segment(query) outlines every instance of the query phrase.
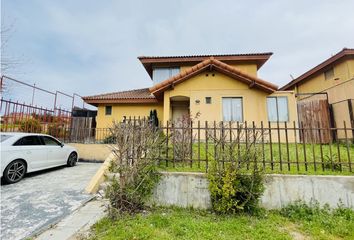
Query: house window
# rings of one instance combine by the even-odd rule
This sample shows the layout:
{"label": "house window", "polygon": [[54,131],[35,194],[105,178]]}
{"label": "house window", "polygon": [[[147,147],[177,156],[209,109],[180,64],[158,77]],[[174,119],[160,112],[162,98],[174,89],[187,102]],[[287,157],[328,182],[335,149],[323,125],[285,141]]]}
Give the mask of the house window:
{"label": "house window", "polygon": [[105,106],[105,115],[111,115],[112,113],[112,106]]}
{"label": "house window", "polygon": [[211,104],[211,97],[206,97],[205,100],[206,104]]}
{"label": "house window", "polygon": [[268,97],[267,100],[268,119],[269,121],[278,122],[276,121],[282,122],[286,122],[289,120],[288,105],[288,101],[287,97]]}
{"label": "house window", "polygon": [[178,67],[163,67],[159,68],[154,68],[153,71],[153,80],[154,84],[156,84],[165,80],[171,77],[176,75],[180,72],[180,68]]}
{"label": "house window", "polygon": [[332,68],[324,72],[325,78],[325,80],[329,80],[334,78],[334,69]]}
{"label": "house window", "polygon": [[243,115],[242,98],[240,97],[224,97],[226,98],[222,98],[223,117],[223,121],[243,121]]}

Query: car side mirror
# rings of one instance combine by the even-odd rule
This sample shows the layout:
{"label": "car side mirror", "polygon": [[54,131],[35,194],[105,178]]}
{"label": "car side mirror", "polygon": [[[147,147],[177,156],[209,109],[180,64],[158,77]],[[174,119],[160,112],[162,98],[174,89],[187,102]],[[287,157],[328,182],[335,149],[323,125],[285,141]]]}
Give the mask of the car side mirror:
{"label": "car side mirror", "polygon": [[62,148],[64,145],[64,143],[61,142],[60,145]]}

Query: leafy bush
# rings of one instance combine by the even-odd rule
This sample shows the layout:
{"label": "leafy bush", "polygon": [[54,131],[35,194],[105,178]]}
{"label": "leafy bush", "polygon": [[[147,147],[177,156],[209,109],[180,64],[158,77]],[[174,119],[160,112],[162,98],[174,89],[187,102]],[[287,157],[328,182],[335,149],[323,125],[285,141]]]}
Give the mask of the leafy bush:
{"label": "leafy bush", "polygon": [[58,138],[62,138],[68,135],[67,129],[66,129],[64,124],[60,123],[51,123],[50,125],[49,123],[47,130],[47,134],[51,135]]}
{"label": "leafy bush", "polygon": [[[258,163],[260,155],[256,143],[261,135],[256,131],[250,131],[241,128],[233,134],[237,134],[231,140],[226,136],[213,137],[213,133],[209,134],[216,144],[215,151],[215,159],[211,161],[211,165],[208,171],[209,189],[211,196],[213,210],[217,213],[223,214],[243,212],[252,213],[256,213],[260,210],[259,205],[259,199],[264,191],[263,176],[263,170],[259,168]],[[240,141],[244,141],[246,136],[248,144],[240,144]]]}
{"label": "leafy bush", "polygon": [[106,137],[105,137],[103,141],[104,144],[113,144],[117,141],[116,140],[115,136],[111,135],[110,135]]}
{"label": "leafy bush", "polygon": [[19,126],[19,131],[23,132],[27,132],[40,133],[42,131],[42,127],[40,123],[37,119],[34,119],[30,118],[32,119],[27,119],[21,122]]}
{"label": "leafy bush", "polygon": [[309,203],[302,201],[297,201],[284,207],[280,211],[281,215],[290,219],[297,220],[304,220],[311,221],[320,216],[332,215],[336,216],[340,216],[348,220],[354,220],[354,211],[350,209],[343,206],[343,204],[339,204],[337,208],[331,209],[327,203],[322,208],[317,201],[312,201]]}
{"label": "leafy bush", "polygon": [[332,157],[328,155],[325,155],[324,158],[324,169],[329,170],[337,171],[341,171],[343,169],[341,169],[342,167],[338,160],[337,154],[333,154]]}
{"label": "leafy bush", "polygon": [[109,201],[108,213],[110,217],[114,218],[123,213],[133,214],[143,209],[147,201],[149,200],[153,190],[160,178],[157,167],[157,162],[159,151],[164,140],[161,137],[161,133],[157,128],[145,121],[138,125],[132,124],[116,123],[111,130],[113,139],[117,139],[112,147],[115,157],[112,161],[109,169],[110,173],[107,177],[108,183],[105,194]]}
{"label": "leafy bush", "polygon": [[208,174],[209,182],[209,189],[211,196],[213,209],[215,212],[223,214],[240,212],[255,213],[259,210],[259,199],[262,195],[264,190],[263,179],[263,175],[261,172],[257,172],[250,174],[240,173],[235,165],[227,164],[223,168],[216,170],[215,166],[210,169]]}
{"label": "leafy bush", "polygon": [[339,204],[337,208],[333,209],[330,208],[328,204],[321,207],[317,201],[313,201],[308,204],[302,201],[298,201],[283,208],[279,211],[281,215],[289,219],[294,222],[300,222],[304,230],[308,232],[319,232],[324,236],[318,239],[330,239],[331,234],[337,236],[341,239],[353,239],[354,235],[353,228],[354,230],[354,212],[352,209],[344,207],[343,204]]}

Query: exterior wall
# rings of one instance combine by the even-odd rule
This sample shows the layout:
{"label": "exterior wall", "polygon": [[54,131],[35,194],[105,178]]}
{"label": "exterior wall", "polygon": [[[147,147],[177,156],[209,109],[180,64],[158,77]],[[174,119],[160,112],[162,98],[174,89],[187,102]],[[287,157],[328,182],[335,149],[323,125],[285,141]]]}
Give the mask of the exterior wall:
{"label": "exterior wall", "polygon": [[107,158],[111,153],[110,145],[106,144],[89,144],[73,143],[69,143],[70,146],[75,147],[78,152],[79,158],[80,160],[91,161],[105,161]]}
{"label": "exterior wall", "polygon": [[[354,59],[349,59],[338,64],[334,66],[334,78],[332,79],[325,80],[324,73],[321,73],[297,85],[297,93],[303,93],[326,92],[328,95],[328,100],[329,104],[333,104],[334,120],[337,128],[344,128],[344,120],[346,123],[346,127],[352,127],[350,118],[348,105],[347,100],[350,99],[354,99]],[[340,129],[337,133],[339,139],[345,139],[345,131]],[[353,137],[352,131],[347,130],[347,136],[349,139]],[[319,97],[324,98],[318,95],[310,98]],[[300,96],[299,99],[305,98],[305,96]]]}
{"label": "exterior wall", "polygon": [[[297,121],[296,102],[293,91],[282,91],[276,92],[270,95],[263,91],[254,88],[250,89],[248,85],[215,71],[202,73],[180,84],[176,85],[174,89],[166,91],[164,94],[164,121],[171,120],[170,103],[170,97],[185,96],[190,98],[190,112],[192,116],[199,112],[201,116],[196,120],[205,121],[222,121],[222,97],[242,97],[243,103],[243,121],[254,121],[258,124],[262,121],[266,122],[268,121],[266,100],[268,96],[288,96],[289,122]],[[205,97],[212,97],[212,104],[206,104],[205,102]],[[199,99],[200,103],[195,102]]]}
{"label": "exterior wall", "polygon": [[149,116],[150,110],[156,109],[159,120],[163,121],[163,104],[106,104],[112,107],[112,115],[105,115],[105,105],[98,105],[98,110],[96,120],[97,124],[97,128],[109,128],[114,121],[122,121],[124,116],[128,117],[130,116],[141,117],[145,117]]}
{"label": "exterior wall", "polygon": [[[341,129],[337,131],[337,135],[338,139],[342,139],[343,140],[347,138],[350,139],[354,139],[353,132],[351,129],[345,132],[344,127],[347,128],[353,128],[354,126],[351,125],[351,120],[348,103],[348,100],[344,100],[334,103],[336,104],[332,104],[332,108],[334,117],[335,125],[338,129],[339,127]],[[352,106],[354,106],[354,97],[351,101]],[[353,91],[354,91],[354,86],[352,87]],[[353,83],[354,85],[354,81],[352,81]],[[345,121],[345,126],[344,124]]]}
{"label": "exterior wall", "polygon": [[328,92],[329,104],[348,99],[354,99],[354,60],[348,60],[340,63],[334,66],[334,78],[332,79],[325,80],[324,73],[321,73],[297,85],[297,93],[305,93],[324,92]]}
{"label": "exterior wall", "polygon": [[[240,62],[236,63],[233,63],[229,64],[229,65],[238,69],[246,73],[257,77],[257,65],[252,63],[245,63]],[[194,66],[195,65],[189,65],[191,66],[185,65],[187,66],[181,66],[181,71],[183,71]]]}
{"label": "exterior wall", "polygon": [[[328,204],[334,208],[341,202],[347,207],[354,209],[354,176],[316,176],[294,175],[282,175],[272,174],[266,176],[265,187],[265,191],[261,199],[261,205],[268,209],[278,209],[298,200],[302,200],[308,203],[313,200],[318,201],[321,205]],[[206,209],[211,208],[210,194],[208,188],[208,181],[205,174],[201,173],[186,173],[173,172],[169,173],[163,173],[163,177],[155,190],[151,201],[157,205],[168,206],[172,205],[182,207],[190,207]]]}

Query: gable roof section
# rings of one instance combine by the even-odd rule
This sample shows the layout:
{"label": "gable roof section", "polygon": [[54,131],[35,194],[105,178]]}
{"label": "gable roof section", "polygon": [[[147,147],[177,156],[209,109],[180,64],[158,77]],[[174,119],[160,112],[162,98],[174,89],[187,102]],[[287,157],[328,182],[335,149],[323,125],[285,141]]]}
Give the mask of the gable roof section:
{"label": "gable roof section", "polygon": [[180,56],[142,56],[138,57],[138,58],[152,79],[152,70],[153,72],[152,65],[154,64],[163,63],[176,64],[187,63],[192,64],[196,64],[212,57],[213,57],[217,60],[224,62],[237,61],[249,61],[257,63],[257,69],[261,68],[262,65],[270,58],[273,53],[271,52],[267,52],[265,53],[258,53],[236,54],[226,54],[206,55],[202,55]]}
{"label": "gable roof section", "polygon": [[157,103],[158,101],[153,94],[151,94],[148,88],[144,88],[140,89],[137,89],[125,91],[108,93],[104,94],[83,97],[83,100],[87,103],[98,106],[97,105],[97,104],[102,103]]}
{"label": "gable roof section", "polygon": [[306,80],[310,77],[323,71],[324,70],[330,65],[345,58],[346,57],[350,56],[354,57],[354,49],[345,48],[333,56],[316,66],[290,82],[281,88],[280,90],[291,90],[297,84]]}
{"label": "gable roof section", "polygon": [[152,94],[156,95],[160,94],[171,87],[180,83],[192,77],[197,75],[202,72],[208,70],[215,70],[247,84],[251,87],[254,87],[265,91],[271,93],[277,90],[278,86],[268,82],[256,77],[250,75],[218,60],[217,61],[214,57],[210,57],[202,62],[174,76],[155,85],[149,89]]}

